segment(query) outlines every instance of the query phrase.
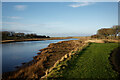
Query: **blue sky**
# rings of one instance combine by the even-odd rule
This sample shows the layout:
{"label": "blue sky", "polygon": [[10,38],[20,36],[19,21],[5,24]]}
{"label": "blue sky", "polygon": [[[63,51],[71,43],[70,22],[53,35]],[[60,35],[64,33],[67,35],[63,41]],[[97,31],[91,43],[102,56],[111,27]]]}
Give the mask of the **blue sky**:
{"label": "blue sky", "polygon": [[2,19],[3,25],[2,29],[5,30],[18,32],[33,33],[39,34],[41,35],[58,36],[88,36],[96,33],[97,30],[101,28],[108,28],[118,24],[118,3],[116,2],[3,2],[2,7]]}

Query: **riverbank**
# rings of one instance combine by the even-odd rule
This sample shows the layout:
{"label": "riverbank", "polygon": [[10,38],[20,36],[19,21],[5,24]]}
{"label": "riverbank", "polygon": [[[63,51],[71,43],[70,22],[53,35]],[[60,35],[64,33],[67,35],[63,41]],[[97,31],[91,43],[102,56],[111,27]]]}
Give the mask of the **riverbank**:
{"label": "riverbank", "polygon": [[[113,70],[112,67],[113,65],[110,64],[109,57],[113,57],[114,56],[110,56],[111,51],[115,51],[113,50],[118,47],[118,43],[91,43],[91,44],[81,51],[77,52],[77,54],[73,56],[70,60],[66,61],[65,61],[61,64],[60,64],[54,68],[54,70],[50,71],[52,72],[48,74],[47,78],[51,78],[55,79],[53,78],[59,79],[57,78],[65,79],[78,78],[76,79],[80,78],[89,79],[87,78],[92,79],[111,79],[109,78],[113,79],[117,79],[119,76],[118,72]],[[118,56],[115,57],[118,57],[118,58],[116,58],[118,62],[118,60],[119,57]],[[115,54],[119,55],[118,53]],[[120,65],[119,62],[118,64]]]}
{"label": "riverbank", "polygon": [[0,42],[2,43],[6,43],[17,42],[30,41],[39,41],[48,40],[52,40],[65,39],[69,39],[73,37],[52,37],[50,38],[39,38],[27,39],[14,40],[4,40]]}
{"label": "riverbank", "polygon": [[23,78],[28,79],[32,78],[36,78],[38,79],[45,75],[46,70],[50,68],[55,64],[57,60],[61,59],[64,55],[70,53],[70,52],[78,47],[82,46],[84,43],[84,41],[83,40],[86,40],[84,39],[82,40],[76,40],[67,41],[63,41],[56,43],[51,43],[47,48],[41,49],[37,56],[33,57],[33,60],[27,63],[23,64],[23,66],[22,66],[17,70],[13,72],[4,73],[3,75],[3,79]]}
{"label": "riverbank", "polygon": [[0,43],[6,43],[17,42],[30,41],[38,41],[49,40],[53,40],[66,39],[74,38],[82,40],[90,39],[90,37],[88,36],[86,37],[56,37],[44,38],[37,38],[27,39],[23,39],[11,40],[4,40],[0,41]]}
{"label": "riverbank", "polygon": [[[69,56],[73,56],[71,55],[75,53],[73,52],[78,52],[78,48],[79,49],[81,50],[83,45],[85,45],[90,42],[98,42],[101,40],[89,40],[89,38],[84,38],[86,37],[82,38],[79,40],[63,41],[56,43],[51,43],[47,48],[41,49],[37,56],[33,57],[33,60],[27,63],[23,63],[23,66],[17,68],[19,69],[13,72],[8,72],[3,74],[3,79],[7,80],[12,79],[22,78],[23,79],[32,79],[30,78],[34,79],[32,78],[37,79],[35,78],[40,79],[42,77],[44,78],[45,75],[50,73],[48,72],[54,69],[53,67],[57,65],[59,65],[57,64],[61,61],[65,61],[64,60],[71,57],[67,57]],[[103,41],[102,39],[101,41]]]}

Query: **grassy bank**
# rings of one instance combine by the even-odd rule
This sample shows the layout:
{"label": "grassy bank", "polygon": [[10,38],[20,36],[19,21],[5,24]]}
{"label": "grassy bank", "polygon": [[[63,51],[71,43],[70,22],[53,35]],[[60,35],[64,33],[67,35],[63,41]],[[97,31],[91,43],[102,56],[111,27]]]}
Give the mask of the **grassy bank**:
{"label": "grassy bank", "polygon": [[54,70],[53,69],[53,73],[49,74],[49,79],[50,77],[54,78],[56,77],[71,78],[118,78],[118,73],[112,69],[112,65],[110,63],[110,59],[109,61],[110,54],[114,49],[118,47],[118,43],[103,43],[105,44],[97,43],[93,43],[91,44],[86,48],[71,58],[72,59],[64,63],[64,64],[68,66],[67,67],[61,66],[63,67],[59,67]]}
{"label": "grassy bank", "polygon": [[4,80],[8,80],[20,78],[27,79],[27,80],[32,79],[39,79],[46,74],[46,70],[51,69],[51,67],[53,67],[55,63],[59,60],[65,55],[69,53],[79,47],[83,45],[84,45],[83,41],[75,40],[71,40],[69,41],[61,41],[57,43],[53,43],[49,44],[49,46],[45,48],[40,50],[41,51],[37,53],[38,55],[34,57],[33,56],[33,60],[29,62],[24,64],[17,69],[17,70],[10,73],[5,73],[2,75],[3,79]]}

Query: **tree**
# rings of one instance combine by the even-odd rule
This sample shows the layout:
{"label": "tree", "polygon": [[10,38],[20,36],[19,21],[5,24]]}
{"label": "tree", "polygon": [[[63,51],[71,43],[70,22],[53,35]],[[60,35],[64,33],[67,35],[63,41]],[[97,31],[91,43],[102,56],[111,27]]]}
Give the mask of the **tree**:
{"label": "tree", "polygon": [[114,34],[115,36],[116,30],[112,28],[101,28],[103,29],[99,29],[97,33],[99,35],[100,35],[101,38],[106,38],[111,37],[111,39]]}
{"label": "tree", "polygon": [[92,35],[91,38],[99,38],[100,36],[96,34],[94,35]]}
{"label": "tree", "polygon": [[2,38],[3,40],[7,40],[11,39],[12,40],[19,39],[32,38],[51,38],[49,36],[41,35],[34,34],[30,34],[20,33],[21,32],[17,33],[13,32],[4,31],[0,33],[2,33]]}
{"label": "tree", "polygon": [[111,28],[115,30],[115,34],[114,34],[116,39],[117,35],[118,33],[119,35],[120,29],[120,25],[116,25]]}
{"label": "tree", "polygon": [[9,34],[11,33],[7,31],[3,31],[2,34],[2,39],[7,39],[7,36],[11,35]]}
{"label": "tree", "polygon": [[101,28],[103,29],[99,29],[97,32],[97,36],[98,35],[102,38],[106,38],[108,36],[107,29],[105,28]]}

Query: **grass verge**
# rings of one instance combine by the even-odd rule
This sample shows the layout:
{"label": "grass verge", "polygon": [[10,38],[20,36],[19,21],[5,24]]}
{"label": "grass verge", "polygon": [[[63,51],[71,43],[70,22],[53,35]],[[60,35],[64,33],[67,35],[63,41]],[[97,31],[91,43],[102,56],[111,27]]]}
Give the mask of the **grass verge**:
{"label": "grass verge", "polygon": [[112,78],[114,79],[118,78],[118,73],[112,69],[112,65],[111,65],[109,60],[110,54],[114,49],[118,47],[118,43],[91,43],[88,47],[81,51],[77,53],[80,53],[75,55],[70,59],[71,60],[65,61],[57,66],[48,76],[48,78],[60,78],[58,77],[67,78],[92,78],[90,79],[95,78],[104,78],[108,79]]}

